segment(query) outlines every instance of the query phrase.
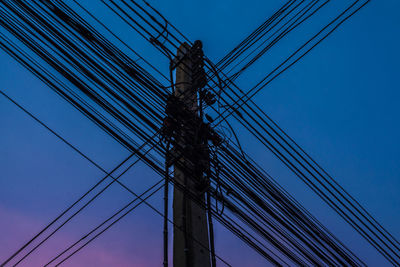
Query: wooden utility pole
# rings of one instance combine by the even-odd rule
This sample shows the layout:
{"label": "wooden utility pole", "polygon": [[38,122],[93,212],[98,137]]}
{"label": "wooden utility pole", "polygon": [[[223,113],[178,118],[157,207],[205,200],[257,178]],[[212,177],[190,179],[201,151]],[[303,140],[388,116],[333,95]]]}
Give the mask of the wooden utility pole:
{"label": "wooden utility pole", "polygon": [[[198,183],[204,179],[200,173],[197,178],[194,174],[188,175],[188,169],[196,169],[196,162],[189,161],[183,152],[174,167],[174,171],[173,214],[174,227],[173,248],[173,262],[174,267],[211,267],[210,259],[209,240],[206,211],[198,202],[204,203],[204,192],[199,192]],[[198,108],[197,93],[193,86],[192,67],[191,57],[189,56],[190,50],[190,46],[185,43],[178,50],[177,59],[179,63],[176,67],[176,79],[175,96],[180,99],[186,109],[190,110],[196,115]],[[196,137],[193,132],[185,130],[190,127],[184,123],[194,123],[192,122],[182,122],[181,136],[177,141],[181,150],[190,150],[187,140],[194,140]],[[196,201],[192,200],[195,195]]]}

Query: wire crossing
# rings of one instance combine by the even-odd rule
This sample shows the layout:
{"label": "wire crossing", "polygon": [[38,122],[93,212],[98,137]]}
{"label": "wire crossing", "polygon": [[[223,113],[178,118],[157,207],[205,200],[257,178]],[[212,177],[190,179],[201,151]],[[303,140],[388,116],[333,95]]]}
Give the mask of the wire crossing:
{"label": "wire crossing", "polygon": [[[143,203],[164,218],[164,231],[168,230],[167,223],[171,223],[178,234],[184,235],[185,244],[194,244],[210,254],[210,264],[215,267],[217,259],[229,266],[231,265],[215,253],[212,225],[215,220],[275,266],[309,265],[346,266],[366,266],[366,264],[286,191],[244,151],[228,119],[234,118],[312,190],[347,222],[393,265],[400,265],[400,245],[397,240],[262,110],[251,99],[275,79],[293,66],[371,1],[353,1],[251,89],[244,91],[234,82],[272,49],[321,10],[329,8],[331,0],[291,0],[286,3],[215,65],[201,51],[201,41],[192,42],[158,11],[147,2],[102,0],[103,8],[145,40],[170,63],[168,73],[164,73],[122,39],[96,15],[77,1],[71,2],[42,0],[36,1],[1,1],[0,6],[0,47],[42,81],[52,90],[130,152],[130,156],[109,173],[4,93],[0,93],[105,174],[94,187],[77,200],[5,261],[2,265],[18,265],[49,239],[115,182],[133,195],[133,199],[107,219],[44,264],[48,265],[64,263]],[[189,233],[191,228],[168,217],[168,205],[164,206],[164,213],[147,203],[147,199],[163,188],[166,204],[169,185],[174,186],[174,194],[182,194],[184,202],[207,215],[208,241],[200,240]],[[119,177],[139,160],[143,161],[161,180],[139,195],[119,181]],[[79,203],[109,177],[113,179],[83,204]],[[184,183],[171,175],[170,166],[180,170],[186,176]],[[116,177],[112,173],[127,163],[135,155],[138,159]],[[186,92],[179,92],[179,88],[188,88],[195,104],[190,108],[184,108],[189,98]],[[168,235],[164,234],[164,266],[168,266]],[[189,78],[183,82],[172,76],[174,72]],[[73,215],[61,220],[71,210]],[[35,239],[41,240],[36,246],[32,245]]]}

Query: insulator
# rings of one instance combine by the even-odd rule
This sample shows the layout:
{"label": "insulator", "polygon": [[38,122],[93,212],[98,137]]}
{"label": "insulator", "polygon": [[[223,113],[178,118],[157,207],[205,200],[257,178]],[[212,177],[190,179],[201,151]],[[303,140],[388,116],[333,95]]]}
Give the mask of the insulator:
{"label": "insulator", "polygon": [[204,99],[205,103],[210,106],[216,103],[217,99],[216,101],[215,94],[212,93],[208,91],[205,96]]}
{"label": "insulator", "polygon": [[202,47],[202,42],[200,40],[196,40],[193,45],[193,47],[195,47],[201,49]]}
{"label": "insulator", "polygon": [[200,79],[198,80],[193,83],[193,87],[196,88],[203,88],[207,85],[207,81],[204,79]]}
{"label": "insulator", "polygon": [[217,100],[214,98],[213,99],[207,100],[206,99],[206,104],[210,106],[211,106],[216,103]]}
{"label": "insulator", "polygon": [[214,97],[213,99],[212,99],[205,103],[207,103],[207,105],[211,106],[215,104],[217,101]]}
{"label": "insulator", "polygon": [[206,118],[209,123],[210,121],[210,123],[214,121],[214,120],[210,115],[206,114],[205,114],[205,118]]}

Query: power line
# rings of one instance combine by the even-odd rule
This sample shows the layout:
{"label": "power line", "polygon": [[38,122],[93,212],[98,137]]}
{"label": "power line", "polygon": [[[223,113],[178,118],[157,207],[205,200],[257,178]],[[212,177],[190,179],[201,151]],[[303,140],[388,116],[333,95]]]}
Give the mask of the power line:
{"label": "power line", "polygon": [[[130,129],[142,139],[146,139],[148,132],[142,131],[138,125],[132,123],[128,117],[122,114],[127,112],[132,118],[140,116],[128,101],[138,101],[139,98],[133,98],[132,94],[125,91],[119,81],[111,76],[117,72],[119,78],[125,82],[132,78],[136,81],[140,80],[141,86],[153,93],[154,99],[147,95],[146,99],[151,105],[140,106],[138,103],[139,109],[145,110],[149,116],[143,117],[140,123],[149,129],[156,130],[161,123],[162,115],[162,105],[166,98],[165,94],[158,94],[158,90],[162,88],[167,88],[158,85],[154,87],[148,85],[151,83],[158,84],[155,80],[135,65],[135,72],[128,68],[125,62],[128,61],[133,64],[129,59],[114,46],[106,41],[106,40],[63,4],[59,6],[51,5],[45,1],[43,5],[49,9],[42,14],[38,9],[31,9],[26,6],[22,9],[29,11],[29,16],[34,15],[34,20],[30,21],[23,19],[25,23],[30,23],[30,27],[35,25],[31,22],[35,21],[47,30],[40,33],[41,29],[28,30],[24,25],[26,33],[22,34],[16,32],[12,27],[19,26],[15,20],[11,20],[12,28],[3,24],[3,27],[8,27],[8,30],[35,52],[57,71],[63,74],[66,79],[71,81],[83,92],[98,105],[120,122],[126,127]],[[249,182],[257,176],[256,183],[264,182],[265,177],[259,177],[248,168],[243,169],[243,164],[249,164],[248,160],[230,156],[237,152],[231,147],[225,147],[224,153],[228,156],[224,158],[223,167],[228,171],[224,173],[224,188],[227,198],[231,189],[226,182],[228,182],[241,192],[245,193],[245,197],[241,198],[229,196],[235,203],[214,192],[214,198],[222,200],[222,203],[229,203],[229,209],[233,212],[251,228],[255,229],[259,233],[262,238],[267,239],[278,247],[286,256],[291,257],[293,261],[305,262],[297,256],[291,253],[283,245],[292,246],[304,259],[315,263],[321,260],[331,263],[341,259],[342,256],[347,260],[352,261],[351,256],[347,255],[346,249],[335,254],[331,250],[329,255],[315,245],[319,242],[331,248],[336,246],[343,247],[334,243],[336,239],[329,239],[328,235],[320,239],[314,230],[310,230],[311,224],[307,223],[306,227],[301,226],[301,213],[292,208],[292,199],[285,199],[284,204],[290,206],[285,206],[280,202],[273,202],[273,204],[288,216],[293,224],[285,224],[276,217],[270,217],[271,213],[259,197],[253,194],[255,192],[260,192],[261,186],[253,183],[250,188],[241,183],[234,183],[228,178],[237,176],[230,168],[243,174],[244,181]],[[170,58],[172,54],[169,49],[157,43],[157,37],[165,33],[180,44],[179,39],[172,35],[164,24],[159,23],[156,19],[140,8],[145,13],[140,15],[131,5],[124,1],[123,2],[128,8],[128,10],[121,9],[113,0],[112,4],[125,16],[134,22],[137,26],[136,30],[140,32],[145,39],[150,41],[164,54]],[[40,34],[56,47],[51,48],[69,64],[62,68],[58,68],[61,62],[42,53],[48,48],[43,46],[37,51],[38,43],[33,41],[29,35],[35,35],[34,31],[39,31]],[[249,236],[239,235],[235,227],[224,220],[226,226],[251,246],[267,258],[269,257]],[[253,127],[260,127],[265,130],[261,124],[252,125],[235,111],[234,117],[244,120],[241,123],[258,137],[263,144],[267,145],[266,141],[259,137],[261,133]],[[92,113],[93,109],[85,110],[80,107],[72,98],[67,98],[62,91],[55,89],[81,110],[87,116],[91,118],[95,115],[103,121],[106,121],[100,113]],[[100,89],[112,101],[118,105],[113,106],[111,102],[94,90],[90,90],[90,86],[81,79],[74,73],[78,73],[92,83],[96,84],[96,89]],[[133,12],[156,32],[156,36],[149,32],[152,29],[147,29],[127,13],[129,10]],[[111,135],[127,147],[131,147],[127,141],[127,136],[123,135],[122,131]],[[274,237],[268,235],[262,227],[269,224],[271,231],[275,231],[279,236],[279,240]],[[67,33],[80,40],[79,42],[71,43],[64,40]],[[3,45],[3,49],[8,49],[8,52],[28,66],[21,57],[8,48]],[[263,196],[270,201],[280,199],[282,197],[274,192],[271,196]],[[90,58],[91,54],[95,54],[106,65],[100,65]],[[121,95],[116,95],[108,89],[108,84],[113,88],[118,88]],[[145,159],[146,163],[157,169],[159,173],[163,172],[150,160]],[[42,18],[50,17],[55,20],[54,26]],[[158,26],[152,25],[144,16],[144,14],[148,15],[152,21],[155,21]],[[294,225],[303,227],[301,232],[292,231]],[[161,16],[168,26],[170,26],[183,36],[173,25]],[[104,129],[108,129],[99,119],[94,122],[99,125]],[[50,29],[55,38],[47,38],[48,29]],[[35,74],[49,83],[49,80],[42,75],[36,72]],[[276,149],[273,144],[270,144],[272,149],[276,151],[276,155],[280,155],[281,152]],[[176,44],[166,38],[165,41],[176,47]],[[163,150],[157,146],[155,150],[158,154]],[[277,19],[284,13],[282,8],[280,14],[273,19]],[[127,69],[128,76],[120,71]],[[286,7],[296,2],[294,1],[289,1]],[[100,68],[94,69],[90,66],[94,64]],[[211,178],[218,182],[218,175]],[[133,27],[126,18],[122,19]],[[138,95],[146,91],[136,91]],[[66,68],[69,75],[64,75]],[[287,227],[287,231],[283,231],[283,227]],[[243,150],[240,157],[244,158]],[[256,216],[253,219],[249,214]],[[59,24],[63,26],[63,31],[60,27]],[[230,100],[235,100],[230,95]],[[255,34],[253,40],[257,40]],[[247,105],[248,98],[244,103]],[[254,112],[251,107],[249,111]],[[268,259],[274,261],[273,257]],[[313,1],[310,3],[315,3],[318,1]],[[139,7],[136,2],[132,2]],[[73,45],[73,50],[69,47]],[[309,2],[308,7],[312,6]],[[294,169],[295,173],[299,171]],[[4,17],[9,20],[8,16]],[[150,7],[149,3],[145,3]],[[161,27],[159,31],[157,27]],[[261,34],[260,30],[257,34]],[[122,94],[124,98],[120,98]],[[108,125],[112,125],[107,121]]]}
{"label": "power line", "polygon": [[[15,265],[20,263],[28,256],[39,247],[74,217],[86,207],[115,182],[119,183],[123,188],[127,190],[136,197],[129,205],[138,199],[143,202],[158,214],[164,216],[163,214],[147,202],[145,201],[149,196],[143,199],[142,195],[138,195],[128,188],[118,180],[124,174],[134,165],[140,160],[140,158],[131,164],[121,173],[115,178],[111,174],[131,158],[134,155],[132,154],[122,162],[109,173],[108,173],[100,166],[70,143],[63,138],[35,116],[6,94],[0,90],[1,94],[36,121],[69,146],[100,170],[107,174],[106,176],[97,183],[87,192],[65,210],[55,219],[44,228],[2,264],[2,266],[6,264],[21,252],[42,234],[86,196],[105,180],[107,177],[111,177],[113,180],[94,196],[83,206],[66,220],[44,239],[20,259]],[[62,261],[66,260],[85,246],[110,227],[110,226],[90,240],[76,251]],[[101,224],[101,226],[117,215],[122,211],[119,211]],[[221,256],[216,255],[216,257],[229,266],[232,266],[220,257]],[[149,190],[153,188],[163,180],[160,180],[159,182],[152,186]],[[178,226],[168,219],[166,220],[171,223],[176,227]],[[120,218],[120,219],[133,210],[133,208]],[[148,149],[144,155],[149,152],[152,148]],[[153,194],[161,188],[161,187],[152,193]],[[112,224],[112,225],[118,221],[119,219]],[[199,242],[196,239],[195,242]],[[144,147],[145,144],[141,145]],[[203,247],[205,246],[200,243]]]}

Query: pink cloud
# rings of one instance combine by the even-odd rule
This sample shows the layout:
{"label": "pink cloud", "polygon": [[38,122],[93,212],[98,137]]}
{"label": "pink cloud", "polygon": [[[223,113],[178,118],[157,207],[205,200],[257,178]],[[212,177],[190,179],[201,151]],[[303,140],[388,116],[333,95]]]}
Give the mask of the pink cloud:
{"label": "pink cloud", "polygon": [[[7,258],[42,228],[47,222],[38,220],[38,219],[24,214],[20,211],[8,209],[0,205],[0,227],[1,231],[0,246],[0,262],[2,262]],[[132,258],[127,252],[114,249],[104,248],[95,241],[87,246],[68,260],[64,265],[69,266],[85,267],[92,266],[118,266],[122,267],[129,266],[135,266],[139,267],[152,265],[147,258]],[[63,248],[77,240],[76,238],[64,233],[57,233],[56,238],[49,240],[50,245],[43,246],[30,256],[18,266],[42,266]]]}

